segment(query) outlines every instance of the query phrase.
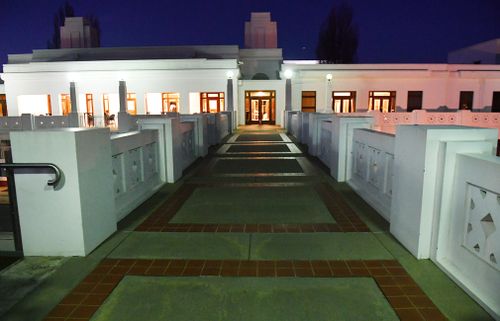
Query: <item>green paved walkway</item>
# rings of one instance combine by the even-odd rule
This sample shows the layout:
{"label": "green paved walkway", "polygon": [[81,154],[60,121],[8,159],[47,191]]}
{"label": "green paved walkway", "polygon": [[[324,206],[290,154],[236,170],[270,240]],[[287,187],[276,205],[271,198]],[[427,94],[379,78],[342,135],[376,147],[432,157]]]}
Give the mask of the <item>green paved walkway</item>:
{"label": "green paved walkway", "polygon": [[[255,127],[240,131],[228,138],[225,145],[214,148],[209,156],[184,176],[180,182],[167,185],[120,223],[120,230],[88,257],[67,259],[33,291],[0,318],[4,320],[66,320],[142,320],[284,320],[446,320],[469,321],[491,320],[485,311],[428,260],[417,261],[389,234],[387,223],[344,184],[337,184],[314,160],[299,152],[279,129],[260,132]],[[160,204],[180,204],[173,213],[162,211]],[[8,269],[11,276],[22,265],[18,264]]]}

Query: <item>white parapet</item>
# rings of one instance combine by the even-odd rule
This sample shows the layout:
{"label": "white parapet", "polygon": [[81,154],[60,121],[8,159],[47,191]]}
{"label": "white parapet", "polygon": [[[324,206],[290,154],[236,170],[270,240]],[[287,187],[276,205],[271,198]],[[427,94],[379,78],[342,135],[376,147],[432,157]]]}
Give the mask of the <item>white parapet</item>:
{"label": "white parapet", "polygon": [[314,156],[318,156],[320,143],[322,120],[331,120],[334,114],[328,113],[329,114],[323,113],[305,113],[304,116],[309,116],[309,126],[308,135],[306,143],[308,147],[308,153]]}
{"label": "white parapet", "polygon": [[455,169],[449,164],[445,154],[446,143],[453,142],[475,142],[467,145],[460,152],[477,152],[477,145],[486,148],[492,156],[497,144],[497,129],[451,126],[409,125],[403,125],[397,127],[394,154],[394,173],[392,195],[390,232],[418,259],[429,258],[431,254],[431,245],[437,234],[436,228],[439,217],[443,187],[447,182],[443,180],[444,172]]}
{"label": "white parapet", "polygon": [[159,148],[159,139],[157,131],[149,130],[144,130],[140,132],[138,131],[112,135],[111,139],[112,173],[109,174],[113,181],[113,194],[115,202],[115,213],[117,221],[122,219],[139,205],[156,192],[165,182],[160,179]]}
{"label": "white parapet", "polygon": [[86,256],[116,230],[116,219],[114,213],[113,184],[110,173],[112,172],[109,129],[91,129],[69,128],[48,130],[11,132],[10,136],[14,163],[54,163],[63,171],[63,178],[59,186],[55,188],[47,186],[47,182],[53,175],[39,170],[19,171],[15,175],[17,199],[24,255],[29,256]]}
{"label": "white parapet", "polygon": [[372,117],[368,116],[354,116],[335,114],[332,119],[331,158],[330,173],[337,181],[342,182],[347,181],[351,172],[352,160],[353,134],[354,129],[363,128],[371,128],[373,123]]}
{"label": "white parapet", "polygon": [[352,165],[348,183],[357,193],[375,209],[388,221],[390,221],[394,156],[394,150],[395,136],[387,133],[366,129],[355,129],[353,137]]}
{"label": "white parapet", "polygon": [[[458,283],[465,291],[479,302],[496,320],[500,320],[500,158],[491,155],[489,148],[485,143],[466,146],[466,142],[453,142],[447,144],[445,153],[449,163],[455,164],[444,176],[443,192],[438,229],[438,235],[433,246],[432,260]],[[475,154],[456,154],[466,150]]]}
{"label": "white parapet", "polygon": [[181,122],[180,117],[173,117],[169,118],[163,117],[158,118],[142,118],[138,120],[139,130],[153,129],[158,131],[159,145],[159,156],[160,176],[161,180],[172,183],[181,178],[184,169],[192,163],[196,159],[195,134],[195,126],[193,122]]}
{"label": "white parapet", "polygon": [[195,127],[195,134],[196,148],[197,146],[196,152],[196,156],[201,157],[205,157],[208,153],[209,146],[208,139],[208,120],[206,114],[196,114],[192,115],[180,115],[181,121],[188,122],[193,122]]}

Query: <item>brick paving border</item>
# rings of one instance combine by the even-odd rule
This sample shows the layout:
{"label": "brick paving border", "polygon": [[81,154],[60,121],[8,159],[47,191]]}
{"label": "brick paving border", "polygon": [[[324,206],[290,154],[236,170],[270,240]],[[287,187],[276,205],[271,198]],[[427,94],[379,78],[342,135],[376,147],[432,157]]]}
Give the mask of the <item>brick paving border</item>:
{"label": "brick paving border", "polygon": [[219,260],[163,259],[155,260],[133,259],[104,259],[97,267],[74,288],[46,317],[43,321],[80,321],[89,320],[125,276],[175,276],[190,277],[203,276],[226,277],[319,277],[323,278],[354,277],[372,277],[391,306],[402,321],[442,321],[447,319],[396,260],[316,260],[312,261],[300,260],[261,260],[257,261],[235,260]]}
{"label": "brick paving border", "polygon": [[[197,184],[185,183],[161,206],[142,223],[136,229],[136,231],[147,232],[232,232],[259,233],[303,233],[326,232],[369,232],[370,230],[363,221],[359,218],[355,212],[346,202],[339,193],[326,183],[322,183],[314,185],[314,189],[318,194],[336,223],[300,224],[179,224],[169,223],[171,219],[175,216],[177,212],[192,194],[196,188],[205,187],[225,186],[225,183]],[[265,183],[249,184],[247,187],[257,188],[260,187],[272,187],[277,185],[272,183],[268,185]],[[243,183],[238,185],[242,187],[246,187]],[[295,182],[290,186],[298,186]],[[284,183],[280,185],[287,187]]]}

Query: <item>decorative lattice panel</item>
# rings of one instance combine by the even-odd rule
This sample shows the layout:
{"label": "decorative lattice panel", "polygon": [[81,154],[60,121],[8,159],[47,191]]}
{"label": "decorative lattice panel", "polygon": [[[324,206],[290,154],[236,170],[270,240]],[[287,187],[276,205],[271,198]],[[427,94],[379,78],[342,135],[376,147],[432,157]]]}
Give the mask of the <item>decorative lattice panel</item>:
{"label": "decorative lattice panel", "polygon": [[354,173],[358,176],[364,180],[366,179],[367,175],[367,147],[365,144],[355,141],[353,146],[354,150],[353,152],[354,156]]}
{"label": "decorative lattice panel", "polygon": [[132,149],[126,152],[125,165],[125,172],[127,191],[134,189],[136,185],[137,185],[143,181],[141,155],[141,151],[142,147],[138,147],[140,148]]}
{"label": "decorative lattice panel", "polygon": [[384,192],[387,196],[392,197],[392,188],[394,160],[394,155],[386,153],[386,155],[385,153],[387,167],[386,172],[386,182]]}
{"label": "decorative lattice panel", "polygon": [[143,153],[144,174],[145,180],[146,180],[155,175],[158,171],[157,158],[158,160],[157,153],[157,142],[146,145],[144,148]]}
{"label": "decorative lattice panel", "polygon": [[469,184],[468,187],[468,195],[466,211],[467,213],[466,219],[464,246],[476,255],[500,271],[500,194]]}
{"label": "decorative lattice panel", "polygon": [[378,149],[372,147],[368,147],[368,155],[369,159],[368,160],[369,164],[368,169],[368,182],[379,190],[383,189],[385,165],[384,161],[384,157],[385,153],[384,153]]}
{"label": "decorative lattice panel", "polygon": [[115,197],[119,196],[125,192],[125,185],[123,171],[123,154],[117,154],[112,157],[112,167],[113,181]]}

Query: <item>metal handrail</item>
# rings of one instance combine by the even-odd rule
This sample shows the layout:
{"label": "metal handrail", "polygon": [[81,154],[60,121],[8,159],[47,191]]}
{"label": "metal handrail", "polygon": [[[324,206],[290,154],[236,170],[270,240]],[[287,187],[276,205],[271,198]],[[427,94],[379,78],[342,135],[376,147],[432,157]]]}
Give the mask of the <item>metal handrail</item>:
{"label": "metal handrail", "polygon": [[53,170],[54,174],[55,174],[55,178],[48,181],[47,184],[50,186],[56,187],[59,182],[61,178],[62,172],[60,168],[56,165],[51,163],[1,163],[0,168],[20,169],[21,168],[27,169],[32,168],[44,168]]}

